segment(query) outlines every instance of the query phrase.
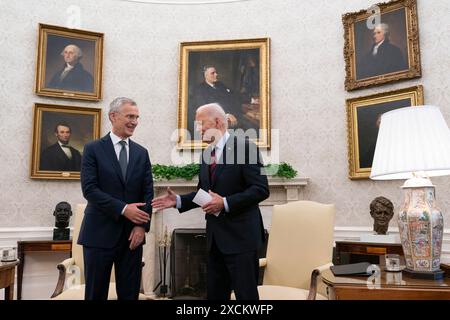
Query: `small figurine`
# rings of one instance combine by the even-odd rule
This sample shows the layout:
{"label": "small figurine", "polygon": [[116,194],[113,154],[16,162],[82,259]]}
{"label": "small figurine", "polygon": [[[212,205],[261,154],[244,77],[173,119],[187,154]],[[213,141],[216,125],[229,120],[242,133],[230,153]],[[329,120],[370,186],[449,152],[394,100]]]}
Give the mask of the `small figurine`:
{"label": "small figurine", "polygon": [[55,227],[53,231],[53,240],[69,240],[70,236],[70,229],[68,228],[70,217],[72,213],[71,207],[69,203],[64,201],[57,204],[53,213],[55,217]]}
{"label": "small figurine", "polygon": [[370,213],[374,221],[374,230],[377,234],[382,235],[386,235],[388,230],[389,223],[393,216],[394,210],[392,202],[388,199],[381,196],[374,199],[370,204]]}

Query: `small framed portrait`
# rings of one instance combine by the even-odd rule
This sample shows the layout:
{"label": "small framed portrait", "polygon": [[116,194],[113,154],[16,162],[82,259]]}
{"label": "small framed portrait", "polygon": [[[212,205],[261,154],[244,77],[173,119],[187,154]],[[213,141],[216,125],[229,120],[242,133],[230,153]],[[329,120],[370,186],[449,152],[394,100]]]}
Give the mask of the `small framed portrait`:
{"label": "small framed portrait", "polygon": [[39,24],[38,50],[37,57],[36,78],[35,91],[37,95],[66,98],[97,101],[101,99],[102,95],[102,68],[103,46],[103,34],[89,31],[70,29],[63,27]]}
{"label": "small framed portrait", "polygon": [[344,54],[346,65],[346,73],[345,88],[349,91],[364,87],[374,86],[395,81],[420,77],[421,71],[419,40],[419,33],[416,0],[398,0],[375,5],[368,9],[343,15],[344,34],[345,40]]}
{"label": "small framed portrait", "polygon": [[80,178],[81,159],[83,150],[85,144],[93,140],[98,139],[100,135],[101,113],[101,109],[97,108],[89,108],[70,106],[54,105],[35,103],[34,108],[33,133],[32,146],[31,169],[31,178],[44,179],[67,179],[71,180]]}
{"label": "small framed portrait", "polygon": [[180,46],[179,100],[178,111],[178,149],[201,149],[206,147],[199,134],[195,129],[195,114],[198,107],[211,103],[218,103],[224,110],[227,116],[229,132],[242,133],[246,135],[260,147],[270,149],[270,102],[269,79],[269,38],[254,39],[227,40],[221,41],[183,42]]}
{"label": "small framed portrait", "polygon": [[369,178],[381,119],[381,115],[386,112],[400,108],[420,105],[424,105],[423,86],[413,86],[415,87],[406,88],[389,92],[349,99],[346,102],[348,139],[349,175],[349,179],[365,179]]}

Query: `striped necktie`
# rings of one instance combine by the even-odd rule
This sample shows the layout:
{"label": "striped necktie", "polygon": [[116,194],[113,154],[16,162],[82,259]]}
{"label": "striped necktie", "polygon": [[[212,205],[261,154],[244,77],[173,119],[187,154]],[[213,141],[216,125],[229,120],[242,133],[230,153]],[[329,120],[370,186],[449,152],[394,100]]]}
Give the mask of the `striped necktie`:
{"label": "striped necktie", "polygon": [[211,152],[210,167],[209,166],[210,179],[211,183],[214,179],[215,172],[216,166],[216,160],[215,151],[215,147],[214,147]]}

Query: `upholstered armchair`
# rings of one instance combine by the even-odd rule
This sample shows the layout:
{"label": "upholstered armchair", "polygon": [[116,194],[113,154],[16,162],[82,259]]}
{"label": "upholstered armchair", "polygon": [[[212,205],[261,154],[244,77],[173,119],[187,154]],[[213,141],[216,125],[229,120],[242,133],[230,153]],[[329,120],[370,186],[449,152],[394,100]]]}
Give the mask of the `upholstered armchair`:
{"label": "upholstered armchair", "polygon": [[[86,204],[77,204],[74,215],[72,251],[72,257],[65,260],[58,264],[57,268],[59,271],[59,278],[55,289],[51,297],[52,299],[65,300],[84,300],[84,282],[85,284],[84,275],[83,247],[77,244],[77,241],[81,224],[83,217]],[[111,275],[111,280],[108,295],[108,300],[116,300],[117,298],[114,275],[114,269]],[[142,293],[138,296],[140,300],[150,299]]]}
{"label": "upholstered armchair", "polygon": [[332,265],[333,239],[335,206],[311,201],[296,201],[281,205],[275,205],[273,209],[272,222],[270,227],[266,258],[260,260],[260,267],[265,267],[264,271],[263,284],[258,287],[259,295],[261,300],[304,300],[327,299],[326,288],[322,283],[318,281],[321,272]]}

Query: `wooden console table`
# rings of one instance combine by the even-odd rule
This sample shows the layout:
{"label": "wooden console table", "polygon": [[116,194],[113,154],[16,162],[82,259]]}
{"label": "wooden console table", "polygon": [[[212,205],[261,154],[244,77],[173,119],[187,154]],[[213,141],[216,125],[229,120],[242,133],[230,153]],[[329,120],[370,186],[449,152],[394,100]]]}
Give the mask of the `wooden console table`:
{"label": "wooden console table", "polygon": [[[341,264],[343,263],[341,255],[345,253],[352,255],[360,255],[383,256],[386,254],[399,254],[400,256],[404,256],[402,246],[401,244],[383,243],[372,243],[356,241],[336,241],[335,245],[336,259],[336,264]],[[380,260],[379,263],[383,263]]]}
{"label": "wooden console table", "polygon": [[450,300],[450,278],[446,277],[441,280],[429,280],[412,278],[401,272],[385,272],[382,269],[378,278],[374,276],[369,277],[353,276],[345,276],[347,277],[336,276],[328,269],[322,273],[322,280],[327,286],[329,299],[342,300]]}
{"label": "wooden console table", "polygon": [[23,272],[25,264],[25,253],[28,252],[53,252],[51,251],[68,252],[71,256],[72,244],[72,240],[56,240],[58,241],[50,240],[34,240],[32,241],[18,241],[18,256],[21,262],[18,267],[17,284],[17,300],[21,300],[22,296],[22,288]]}
{"label": "wooden console table", "polygon": [[13,300],[14,292],[14,290],[15,267],[19,264],[18,260],[10,262],[0,262],[0,289],[5,289],[4,299],[7,300]]}

